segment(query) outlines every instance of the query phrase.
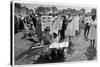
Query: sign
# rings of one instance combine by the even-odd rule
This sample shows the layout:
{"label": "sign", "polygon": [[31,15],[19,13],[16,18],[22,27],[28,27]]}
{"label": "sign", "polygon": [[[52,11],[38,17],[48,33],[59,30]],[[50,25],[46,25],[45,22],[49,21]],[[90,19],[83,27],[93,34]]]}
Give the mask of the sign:
{"label": "sign", "polygon": [[56,49],[60,48],[67,47],[69,46],[69,42],[67,40],[66,42],[58,43],[53,43],[48,47],[51,48],[58,48]]}
{"label": "sign", "polygon": [[52,20],[52,16],[42,16],[41,18],[42,30],[43,31],[47,28],[45,27],[49,27],[50,28],[50,32],[52,32],[52,27],[53,25]]}
{"label": "sign", "polygon": [[54,19],[54,21],[53,32],[58,33],[58,30],[61,29],[62,29],[62,25],[63,19],[62,17],[58,17]]}

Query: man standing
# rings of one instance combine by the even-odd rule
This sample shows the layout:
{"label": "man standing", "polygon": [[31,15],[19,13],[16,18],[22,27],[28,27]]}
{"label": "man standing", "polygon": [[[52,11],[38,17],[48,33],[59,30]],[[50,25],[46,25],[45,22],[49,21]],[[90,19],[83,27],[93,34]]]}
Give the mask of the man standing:
{"label": "man standing", "polygon": [[84,18],[85,24],[85,26],[84,37],[87,37],[89,33],[90,25],[91,20],[92,22],[91,17],[90,15],[86,15],[85,20]]}

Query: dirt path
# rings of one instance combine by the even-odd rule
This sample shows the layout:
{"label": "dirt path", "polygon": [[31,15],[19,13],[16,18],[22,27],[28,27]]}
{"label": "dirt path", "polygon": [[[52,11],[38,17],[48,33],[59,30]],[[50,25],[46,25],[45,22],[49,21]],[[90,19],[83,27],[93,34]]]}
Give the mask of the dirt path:
{"label": "dirt path", "polygon": [[[24,35],[21,33],[17,33],[19,34],[15,35],[15,55],[16,59],[17,59],[15,63],[18,64],[33,64],[40,56],[40,51],[42,50],[38,49],[32,50],[33,51],[28,50],[30,46],[31,45],[26,45],[28,44],[32,44],[32,42],[26,40],[25,42],[25,40],[21,40],[21,37]],[[73,41],[74,47],[73,45],[73,50],[72,54],[70,54],[66,53],[65,56],[64,61],[68,62],[75,61],[83,61],[87,60],[87,55],[86,57],[85,53],[87,49],[87,48],[90,44],[89,40],[87,41],[85,40],[83,35],[84,31],[82,31],[80,35],[76,37],[74,37],[72,43]],[[47,60],[43,59],[39,61],[39,63],[49,61]]]}

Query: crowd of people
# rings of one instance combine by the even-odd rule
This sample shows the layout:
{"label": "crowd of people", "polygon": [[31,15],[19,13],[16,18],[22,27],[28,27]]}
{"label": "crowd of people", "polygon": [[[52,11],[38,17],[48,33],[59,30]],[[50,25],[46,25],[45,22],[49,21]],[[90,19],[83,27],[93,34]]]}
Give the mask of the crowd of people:
{"label": "crowd of people", "polygon": [[[97,24],[96,14],[92,14],[90,11],[90,13],[82,15],[77,13],[76,15],[76,13],[74,14],[69,13],[65,15],[61,16],[63,15],[57,15],[59,14],[54,15],[52,14],[48,14],[48,16],[52,16],[52,19],[55,20],[55,17],[59,17],[59,16],[63,18],[62,24],[62,28],[58,30],[57,34],[56,32],[52,32],[54,33],[50,34],[50,30],[51,31],[49,27],[45,27],[47,28],[43,31],[42,32],[41,16],[43,15],[39,14],[35,14],[33,13],[31,14],[27,14],[26,12],[27,16],[25,17],[24,17],[21,15],[15,15],[14,19],[15,21],[15,34],[17,34],[19,32],[24,32],[23,35],[22,39],[26,39],[36,43],[39,43],[39,45],[47,45],[47,46],[53,43],[59,43],[64,41],[68,41],[69,42],[68,49],[70,52],[72,44],[72,40],[74,37],[78,37],[83,30],[84,32],[84,39],[86,40],[90,40],[90,45],[94,47],[95,47],[96,34]],[[59,53],[59,50],[55,49],[50,50],[49,52],[48,53],[51,55],[49,56],[53,57],[52,59],[54,59],[54,55],[55,54]],[[48,51],[48,50],[46,47],[45,49]],[[65,48],[62,49],[65,50]],[[50,52],[51,50],[51,54],[50,53]],[[41,53],[44,54],[46,53]],[[52,23],[54,23],[53,21]],[[44,52],[43,50],[42,52]],[[53,52],[53,56],[52,55]],[[42,56],[44,56],[43,54]]]}

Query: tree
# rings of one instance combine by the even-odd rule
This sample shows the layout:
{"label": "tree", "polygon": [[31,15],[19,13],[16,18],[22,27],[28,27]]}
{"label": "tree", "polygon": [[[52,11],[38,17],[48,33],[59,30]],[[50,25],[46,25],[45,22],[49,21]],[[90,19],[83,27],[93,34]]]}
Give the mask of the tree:
{"label": "tree", "polygon": [[96,14],[96,9],[94,7],[92,10],[91,8],[91,13]]}
{"label": "tree", "polygon": [[61,14],[62,10],[58,10],[58,12],[56,13]]}
{"label": "tree", "polygon": [[40,6],[40,7],[35,8],[35,12],[38,14],[46,13],[45,7]]}
{"label": "tree", "polygon": [[68,11],[66,10],[68,9],[63,9],[61,12],[62,15],[66,15]]}
{"label": "tree", "polygon": [[72,14],[74,12],[75,13],[78,11],[76,9],[72,9]]}
{"label": "tree", "polygon": [[22,7],[20,3],[15,3],[15,8],[17,8],[21,9]]}
{"label": "tree", "polygon": [[57,8],[56,6],[53,6],[51,7],[52,13],[56,13],[58,9]]}
{"label": "tree", "polygon": [[16,3],[14,4],[15,8],[15,13],[18,12],[19,14],[22,7],[20,3]]}
{"label": "tree", "polygon": [[83,7],[81,10],[80,8],[80,13],[83,14],[85,14],[85,10],[86,11]]}
{"label": "tree", "polygon": [[30,11],[28,10],[30,9],[25,6],[21,7],[27,11]]}
{"label": "tree", "polygon": [[85,12],[86,10],[83,8],[79,10],[81,10],[81,11]]}
{"label": "tree", "polygon": [[45,11],[48,12],[51,10],[50,7],[45,7]]}
{"label": "tree", "polygon": [[67,12],[71,12],[72,9],[71,8],[67,8]]}

